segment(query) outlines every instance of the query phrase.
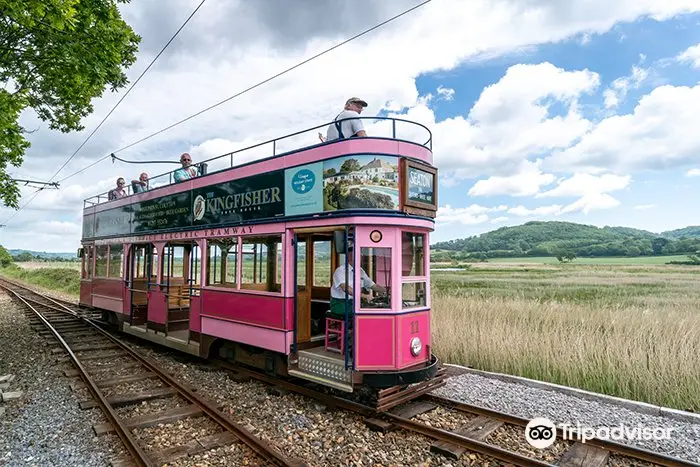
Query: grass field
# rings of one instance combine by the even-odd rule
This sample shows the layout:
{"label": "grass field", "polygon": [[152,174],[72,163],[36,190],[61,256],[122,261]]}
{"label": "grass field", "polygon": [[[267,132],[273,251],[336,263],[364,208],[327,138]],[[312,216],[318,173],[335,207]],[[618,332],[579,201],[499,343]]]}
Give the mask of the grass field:
{"label": "grass field", "polygon": [[685,410],[700,411],[700,305],[699,268],[659,265],[631,266],[569,264],[559,265],[525,265],[479,263],[469,270],[460,272],[433,272],[432,278],[434,350],[443,360],[485,370],[517,375]]}
{"label": "grass field", "polygon": [[[434,350],[443,361],[465,365],[484,370],[522,376],[700,413],[700,267],[642,263],[642,259],[668,261],[674,257],[652,258],[621,258],[619,263],[610,263],[611,258],[602,259],[594,264],[579,262],[560,264],[553,258],[524,258],[527,262],[509,260],[470,264],[470,269],[462,271],[432,271],[433,316],[432,321]],[[79,263],[21,263],[22,267],[6,269],[0,272],[39,285],[77,294]],[[76,271],[67,274],[66,268]]]}

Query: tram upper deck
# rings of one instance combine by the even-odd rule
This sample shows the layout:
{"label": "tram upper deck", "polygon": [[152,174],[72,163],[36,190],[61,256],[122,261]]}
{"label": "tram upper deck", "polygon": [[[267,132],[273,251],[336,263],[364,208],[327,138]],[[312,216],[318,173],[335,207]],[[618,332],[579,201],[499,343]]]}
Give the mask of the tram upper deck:
{"label": "tram upper deck", "polygon": [[108,191],[84,200],[83,225],[83,242],[98,239],[255,223],[338,215],[350,210],[355,215],[365,213],[434,218],[437,210],[437,170],[432,164],[432,135],[429,129],[417,122],[387,117],[359,117],[374,122],[367,130],[372,136],[337,140],[304,146],[321,129],[325,130],[329,124],[320,125],[193,164],[200,171],[197,177],[179,182],[173,180],[177,169],[150,178],[150,190],[134,194],[127,186],[127,196],[109,201]]}

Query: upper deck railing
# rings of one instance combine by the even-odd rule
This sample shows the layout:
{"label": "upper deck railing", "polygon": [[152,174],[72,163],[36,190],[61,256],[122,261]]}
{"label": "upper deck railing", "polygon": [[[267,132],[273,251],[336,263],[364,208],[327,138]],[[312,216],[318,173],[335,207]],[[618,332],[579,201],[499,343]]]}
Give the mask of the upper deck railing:
{"label": "upper deck railing", "polygon": [[[206,175],[266,159],[283,156],[291,153],[348,140],[346,139],[336,139],[331,141],[321,142],[318,137],[318,129],[324,129],[322,135],[325,139],[325,130],[335,122],[329,122],[246,147],[212,158],[192,164],[198,170],[198,176]],[[432,134],[427,127],[419,123],[403,119],[388,117],[357,117],[339,120],[338,122],[358,119],[372,122],[365,129],[369,137],[392,139],[414,143],[426,147],[432,151]],[[174,179],[174,174],[181,167],[149,178],[149,186],[148,191],[178,183]],[[111,190],[91,197],[84,200],[84,208],[112,201],[108,198]],[[128,177],[121,176],[126,180],[125,192],[127,197],[135,194]],[[315,144],[308,144],[310,137],[320,141]],[[138,174],[134,175],[133,180],[138,179]]]}

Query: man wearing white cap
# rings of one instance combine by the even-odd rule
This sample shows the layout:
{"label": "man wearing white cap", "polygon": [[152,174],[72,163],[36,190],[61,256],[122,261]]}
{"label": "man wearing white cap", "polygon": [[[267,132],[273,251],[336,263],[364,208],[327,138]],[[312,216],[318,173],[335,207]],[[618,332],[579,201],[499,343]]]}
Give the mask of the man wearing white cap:
{"label": "man wearing white cap", "polygon": [[363,99],[353,97],[347,100],[343,111],[334,118],[334,123],[330,125],[327,131],[327,141],[331,141],[337,139],[342,139],[354,137],[366,137],[367,135],[362,124],[362,120],[358,118],[364,107],[368,105]]}

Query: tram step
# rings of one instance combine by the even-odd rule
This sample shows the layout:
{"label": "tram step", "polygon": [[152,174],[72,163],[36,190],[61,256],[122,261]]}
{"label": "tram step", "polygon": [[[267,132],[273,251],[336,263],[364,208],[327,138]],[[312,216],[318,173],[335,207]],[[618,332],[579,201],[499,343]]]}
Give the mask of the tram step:
{"label": "tram step", "polygon": [[308,350],[300,350],[298,353],[298,363],[297,368],[293,368],[288,371],[298,377],[310,380],[337,388],[348,392],[352,392],[352,371],[349,369],[345,370],[345,360],[342,356],[325,351],[322,347],[318,347]]}

